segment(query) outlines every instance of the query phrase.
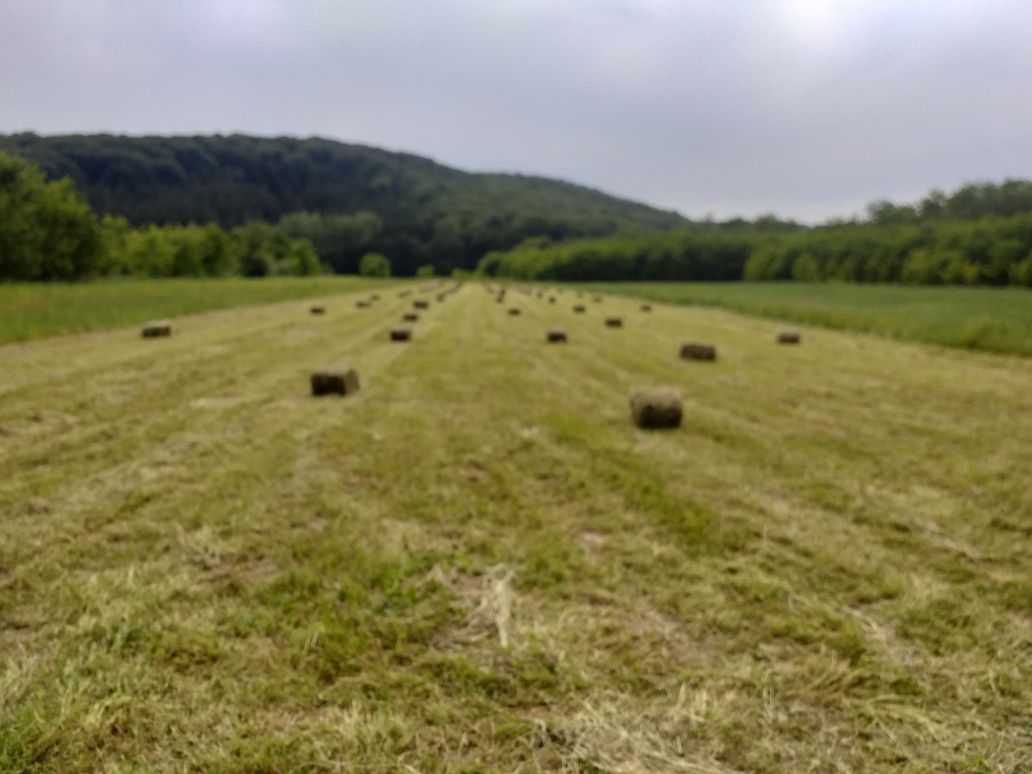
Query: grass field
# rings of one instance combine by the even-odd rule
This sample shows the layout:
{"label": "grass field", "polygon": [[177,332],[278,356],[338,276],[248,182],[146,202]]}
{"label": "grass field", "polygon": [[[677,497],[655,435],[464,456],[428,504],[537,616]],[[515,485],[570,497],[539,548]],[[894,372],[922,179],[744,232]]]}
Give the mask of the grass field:
{"label": "grass field", "polygon": [[325,295],[387,284],[380,280],[367,280],[356,277],[319,276],[315,277],[282,277],[255,279],[237,278],[215,279],[133,279],[75,283],[0,283],[0,343],[29,340],[52,335],[88,332],[141,323],[154,318],[178,316],[213,310]]}
{"label": "grass field", "polygon": [[[412,344],[390,344],[386,334],[410,302],[387,290],[373,309],[357,310],[348,296],[328,296],[326,317],[311,317],[302,301],[232,309],[180,318],[170,339],[142,340],[134,327],[0,347],[0,524],[0,771],[408,771],[1029,771],[1032,758],[1032,361],[806,327],[799,347],[777,347],[772,322],[712,308],[657,305],[646,315],[630,297],[608,297],[573,316],[571,290],[555,304],[510,293],[524,314],[513,318],[476,284],[422,314]],[[648,385],[673,385],[685,398],[685,426],[673,432],[639,432],[629,423],[628,390]],[[348,398],[310,398],[307,377],[313,366],[347,363],[359,369],[363,389]],[[711,364],[679,361],[677,346],[693,339],[717,344],[721,359]],[[549,327],[565,327],[568,345],[544,344]],[[622,314],[624,329],[604,328],[602,314]]]}
{"label": "grass field", "polygon": [[898,285],[872,285],[833,283],[768,282],[688,283],[664,282],[660,283],[601,283],[579,286],[592,290],[633,295],[666,302],[720,307],[746,313],[839,329],[852,330],[956,347],[1032,356],[1032,290],[1016,288],[910,287]]}

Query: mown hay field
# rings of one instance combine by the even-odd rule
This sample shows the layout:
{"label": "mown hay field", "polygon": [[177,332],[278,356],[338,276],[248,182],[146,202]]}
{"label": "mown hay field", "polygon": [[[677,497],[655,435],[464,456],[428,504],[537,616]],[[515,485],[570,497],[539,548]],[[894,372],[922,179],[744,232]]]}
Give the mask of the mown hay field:
{"label": "mown hay field", "polygon": [[632,295],[666,302],[718,307],[768,317],[839,329],[873,333],[896,338],[992,352],[1032,355],[1032,290],[1020,288],[921,287],[846,283],[764,282],[631,282],[627,283],[596,283],[579,286],[594,292],[602,291]]}
{"label": "mown hay field", "polygon": [[382,287],[386,282],[382,280],[373,281],[351,276],[316,276],[312,277],[290,277],[199,279],[192,278],[99,280],[94,282],[66,283],[0,283],[0,344],[62,334],[90,332],[134,323],[150,317],[155,318],[198,313],[212,310],[320,296],[363,288]]}
{"label": "mown hay field", "polygon": [[[171,338],[142,339],[136,326],[0,346],[0,740],[0,770],[409,771],[1028,771],[1032,756],[1032,361],[803,326],[801,345],[776,345],[781,323],[714,309],[657,304],[646,314],[631,297],[578,298],[566,288],[555,303],[511,289],[505,304],[472,282],[420,315],[407,344],[388,340],[412,301],[389,287],[370,308],[356,308],[357,292],[177,317]],[[676,430],[642,431],[631,424],[629,396],[637,388],[673,388],[683,399],[683,422]],[[362,389],[345,397],[311,397],[308,374],[323,368],[356,368]],[[679,359],[684,341],[715,344],[714,363]],[[564,329],[568,343],[548,344],[548,329]]]}

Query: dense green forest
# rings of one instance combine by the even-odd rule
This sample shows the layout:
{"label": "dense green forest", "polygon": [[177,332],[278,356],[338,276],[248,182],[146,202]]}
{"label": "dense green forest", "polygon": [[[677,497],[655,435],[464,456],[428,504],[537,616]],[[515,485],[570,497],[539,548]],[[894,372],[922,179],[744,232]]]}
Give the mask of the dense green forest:
{"label": "dense green forest", "polygon": [[22,160],[0,153],[0,280],[72,280],[96,276],[225,276],[312,275],[324,270],[309,239],[292,237],[285,230],[262,222],[249,222],[226,231],[215,222],[204,225],[132,227],[125,218],[116,216],[98,218],[68,179],[48,183],[40,170]]}
{"label": "dense green forest", "polygon": [[355,273],[365,252],[386,254],[396,274],[410,275],[420,266],[432,264],[440,274],[456,268],[472,269],[487,251],[513,247],[530,236],[544,236],[556,240],[629,231],[652,231],[684,225],[687,221],[675,213],[661,211],[572,184],[544,178],[502,174],[474,174],[452,169],[421,157],[321,139],[261,138],[247,136],[135,137],[104,135],[40,136],[28,133],[0,137],[0,149],[38,165],[51,181],[68,177],[99,215],[123,216],[132,226],[216,223],[227,229],[253,221],[279,224],[289,237],[311,240],[321,259],[339,273]]}
{"label": "dense green forest", "polygon": [[941,216],[908,218],[899,222],[855,221],[805,229],[779,223],[696,226],[664,233],[556,243],[544,239],[528,240],[513,250],[486,254],[478,269],[485,275],[530,279],[575,280],[780,280],[874,282],[886,283],[1032,286],[1032,212],[1006,216],[986,215],[969,220]]}

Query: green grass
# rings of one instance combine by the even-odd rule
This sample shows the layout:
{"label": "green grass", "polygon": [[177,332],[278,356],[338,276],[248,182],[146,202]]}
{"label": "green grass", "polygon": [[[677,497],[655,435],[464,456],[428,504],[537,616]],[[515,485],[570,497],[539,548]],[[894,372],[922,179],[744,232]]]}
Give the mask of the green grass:
{"label": "green grass", "polygon": [[826,283],[757,283],[753,282],[689,283],[664,282],[660,283],[600,283],[579,286],[595,290],[639,296],[663,302],[721,307],[746,313],[839,329],[852,330],[955,347],[1032,356],[1032,291],[1018,288],[911,287],[894,285],[869,285]]}
{"label": "green grass", "polygon": [[[631,298],[610,296],[573,316],[571,290],[554,305],[513,292],[505,306],[474,284],[421,314],[412,344],[391,344],[386,334],[411,302],[387,290],[374,308],[360,311],[344,296],[316,318],[298,301],[183,316],[170,339],[144,340],[127,328],[0,347],[0,525],[0,771],[765,771],[1026,771],[1032,769],[1032,424],[1032,361],[814,329],[797,348],[774,345],[772,322],[709,308],[658,305],[646,315]],[[641,432],[629,425],[628,390],[662,383],[680,390],[687,418],[677,432]],[[346,399],[309,397],[308,371],[330,363],[356,367],[363,389]],[[716,363],[680,362],[675,351],[690,331],[720,347]],[[569,344],[546,345],[544,332],[565,328]],[[623,315],[623,329],[604,328],[602,314]]]}
{"label": "green grass", "polygon": [[212,310],[319,296],[369,287],[380,287],[389,283],[352,277],[321,276],[304,278],[284,277],[255,279],[239,278],[216,279],[108,280],[67,284],[63,283],[0,283],[0,343],[29,340],[52,335],[87,332],[143,323],[150,319],[179,316]]}

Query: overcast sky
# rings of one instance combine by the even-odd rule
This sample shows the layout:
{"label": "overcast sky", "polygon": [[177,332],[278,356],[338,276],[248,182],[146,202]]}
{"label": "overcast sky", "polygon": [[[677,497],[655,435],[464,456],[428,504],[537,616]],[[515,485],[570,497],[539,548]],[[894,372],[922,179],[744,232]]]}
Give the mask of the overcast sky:
{"label": "overcast sky", "polygon": [[873,198],[912,200],[933,187],[951,188],[970,180],[1032,177],[1032,0],[333,0],[0,0],[0,132],[229,133],[315,135],[418,153],[467,170],[514,171],[560,177],[698,217],[775,212],[809,221],[858,212]]}

